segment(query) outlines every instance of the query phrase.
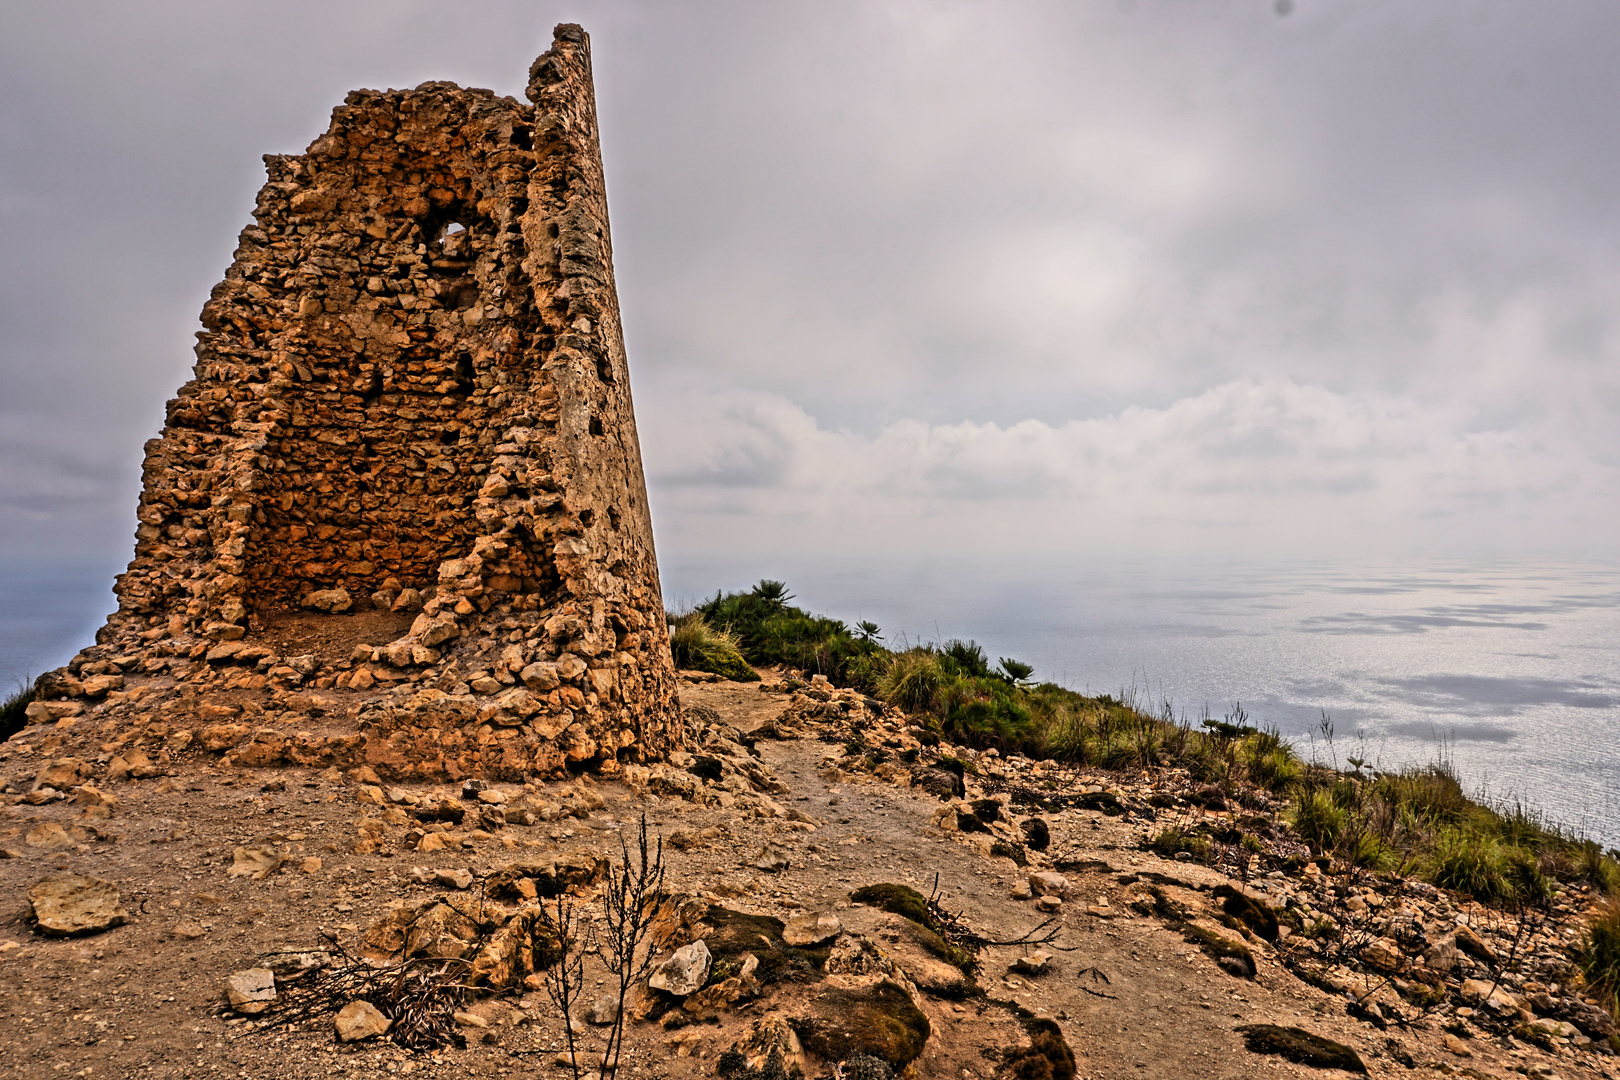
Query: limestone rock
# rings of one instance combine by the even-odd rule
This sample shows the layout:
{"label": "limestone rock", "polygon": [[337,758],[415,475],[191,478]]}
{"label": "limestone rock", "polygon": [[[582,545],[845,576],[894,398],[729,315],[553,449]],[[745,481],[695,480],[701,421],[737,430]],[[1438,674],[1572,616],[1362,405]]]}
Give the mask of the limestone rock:
{"label": "limestone rock", "polygon": [[1029,875],[1027,880],[1033,893],[1038,896],[1050,896],[1063,897],[1067,895],[1069,888],[1068,879],[1062,874],[1055,871],[1039,871]]}
{"label": "limestone rock", "polygon": [[249,876],[252,881],[263,881],[278,870],[286,859],[273,849],[265,847],[252,847],[238,846],[233,853],[233,863],[227,875],[231,877]]}
{"label": "limestone rock", "polygon": [[266,968],[252,968],[233,973],[226,979],[225,990],[227,1001],[231,1008],[243,1015],[255,1015],[264,1011],[277,997],[274,973]]}
{"label": "limestone rock", "polygon": [[1010,966],[1010,970],[1027,976],[1041,974],[1046,971],[1051,959],[1052,954],[1044,950],[1038,950],[1030,954],[1016,957]]}
{"label": "limestone rock", "polygon": [[469,889],[475,877],[469,869],[457,869],[455,870],[439,870],[434,875],[434,883],[450,888],[461,890]]}
{"label": "limestone rock", "polygon": [[1400,971],[1405,965],[1406,959],[1398,943],[1386,938],[1373,940],[1361,949],[1359,957],[1364,964],[1381,972],[1392,973]]}
{"label": "limestone rock", "polygon": [[713,958],[704,940],[699,940],[674,951],[673,955],[656,969],[648,980],[649,986],[678,997],[684,997],[695,993],[702,988],[708,976]]}
{"label": "limestone rock", "polygon": [[600,1026],[613,1024],[618,1018],[620,1010],[618,997],[616,993],[608,993],[600,996],[595,1000],[587,1011],[585,1018],[589,1023]]}
{"label": "limestone rock", "polygon": [[341,613],[349,610],[352,605],[352,598],[345,589],[314,590],[303,596],[299,604],[305,609],[327,613]]}
{"label": "limestone rock", "polygon": [[842,930],[842,924],[836,916],[830,913],[812,913],[795,914],[786,921],[782,934],[783,939],[787,944],[795,946],[813,946],[836,937]]}
{"label": "limestone rock", "polygon": [[347,1003],[336,1015],[334,1023],[338,1038],[344,1042],[354,1042],[385,1035],[393,1024],[382,1012],[369,1002],[357,1000]]}
{"label": "limestone rock", "polygon": [[120,890],[112,882],[71,873],[61,873],[42,879],[28,890],[28,899],[39,930],[51,935],[66,936],[94,933],[125,923],[129,917],[121,905]]}

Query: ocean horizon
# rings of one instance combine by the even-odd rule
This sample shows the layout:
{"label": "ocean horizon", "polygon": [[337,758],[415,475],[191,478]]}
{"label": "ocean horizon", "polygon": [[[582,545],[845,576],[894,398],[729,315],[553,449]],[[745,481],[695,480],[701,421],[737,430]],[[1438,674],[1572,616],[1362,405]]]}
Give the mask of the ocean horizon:
{"label": "ocean horizon", "polygon": [[[1085,692],[1124,695],[1156,711],[1166,706],[1189,724],[1243,710],[1251,724],[1276,728],[1306,757],[1343,767],[1352,756],[1384,770],[1446,761],[1473,795],[1497,804],[1521,803],[1550,821],[1615,848],[1620,842],[1620,567],[1601,563],[1517,560],[1259,561],[1099,558],[980,565],[961,559],[690,558],[678,552],[661,563],[666,605],[679,611],[722,590],[746,589],[763,576],[785,580],[803,608],[850,622],[877,621],[891,647],[971,638],[993,658],[1006,656],[1035,665],[1035,677]],[[114,604],[110,588],[115,567],[65,560],[49,565],[0,566],[0,689],[11,690],[86,646]]]}

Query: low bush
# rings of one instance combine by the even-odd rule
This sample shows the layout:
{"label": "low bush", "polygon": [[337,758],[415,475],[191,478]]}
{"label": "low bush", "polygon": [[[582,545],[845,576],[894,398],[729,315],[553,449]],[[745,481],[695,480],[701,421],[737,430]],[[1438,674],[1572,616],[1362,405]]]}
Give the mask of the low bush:
{"label": "low bush", "polygon": [[1502,903],[1512,898],[1516,891],[1508,875],[1509,867],[1507,851],[1496,837],[1460,827],[1447,827],[1436,835],[1427,860],[1427,877],[1437,886],[1454,890],[1467,897],[1487,903]]}
{"label": "low bush", "polygon": [[1345,831],[1348,817],[1344,808],[1327,792],[1318,788],[1303,790],[1297,799],[1293,811],[1293,826],[1300,838],[1318,852],[1332,851]]}
{"label": "low bush", "polygon": [[677,668],[713,673],[734,681],[759,681],[760,676],[742,655],[735,634],[713,628],[700,612],[691,612],[686,614],[669,616],[672,657]]}
{"label": "low bush", "polygon": [[1590,921],[1579,947],[1578,962],[1586,986],[1591,994],[1606,1004],[1612,1013],[1620,1017],[1620,904],[1613,895]]}
{"label": "low bush", "polygon": [[30,686],[21,686],[11,694],[0,702],[0,742],[23,730],[26,725],[26,708],[34,699],[34,689]]}

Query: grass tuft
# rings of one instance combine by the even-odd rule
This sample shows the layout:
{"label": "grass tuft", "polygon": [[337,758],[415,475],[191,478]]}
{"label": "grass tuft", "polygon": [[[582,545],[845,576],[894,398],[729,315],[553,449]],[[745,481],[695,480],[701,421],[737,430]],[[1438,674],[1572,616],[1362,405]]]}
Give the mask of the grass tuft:
{"label": "grass tuft", "polygon": [[734,681],[760,681],[760,676],[742,655],[737,637],[728,631],[714,628],[699,611],[669,616],[671,651],[676,668],[713,673]]}

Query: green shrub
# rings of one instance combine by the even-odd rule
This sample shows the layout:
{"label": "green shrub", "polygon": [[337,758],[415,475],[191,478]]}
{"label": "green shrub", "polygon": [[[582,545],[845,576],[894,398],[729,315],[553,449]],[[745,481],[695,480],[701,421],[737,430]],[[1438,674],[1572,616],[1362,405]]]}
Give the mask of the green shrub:
{"label": "green shrub", "polygon": [[1293,812],[1293,825],[1300,838],[1318,852],[1329,851],[1336,847],[1346,828],[1348,815],[1330,793],[1314,788],[1303,792],[1297,799]]}
{"label": "green shrub", "polygon": [[1432,883],[1485,903],[1502,903],[1512,898],[1516,891],[1508,875],[1508,853],[1495,837],[1470,829],[1449,826],[1437,833],[1427,860],[1427,876]]}
{"label": "green shrub", "polygon": [[670,617],[670,642],[672,655],[676,668],[713,673],[734,681],[759,681],[760,677],[742,655],[735,634],[713,628],[700,612]]}
{"label": "green shrub", "polygon": [[1437,764],[1422,768],[1407,769],[1395,774],[1383,773],[1371,784],[1372,793],[1393,809],[1409,808],[1415,817],[1431,825],[1454,824],[1478,815],[1482,808],[1467,797],[1453,772],[1444,764]]}
{"label": "green shrub", "polygon": [[945,680],[936,656],[929,649],[917,648],[894,656],[878,681],[876,691],[879,698],[909,713],[933,712]]}
{"label": "green shrub", "polygon": [[1367,870],[1382,871],[1393,869],[1397,863],[1396,856],[1377,834],[1362,831],[1345,838],[1341,845],[1343,857],[1350,865]]}
{"label": "green shrub", "polygon": [[1620,1018],[1620,905],[1612,896],[1591,919],[1579,947],[1578,961],[1586,986],[1593,996],[1604,1002],[1616,1016]]}
{"label": "green shrub", "polygon": [[1254,783],[1271,791],[1280,792],[1298,783],[1304,776],[1304,765],[1274,727],[1246,736],[1240,745],[1240,753],[1250,780]]}
{"label": "green shrub", "polygon": [[35,698],[34,690],[31,686],[20,686],[9,696],[0,702],[0,741],[7,739],[26,727],[26,708]]}
{"label": "green shrub", "polygon": [[1611,857],[1605,854],[1600,844],[1587,838],[1579,843],[1576,850],[1576,872],[1579,878],[1589,883],[1605,894],[1620,892],[1620,865]]}

